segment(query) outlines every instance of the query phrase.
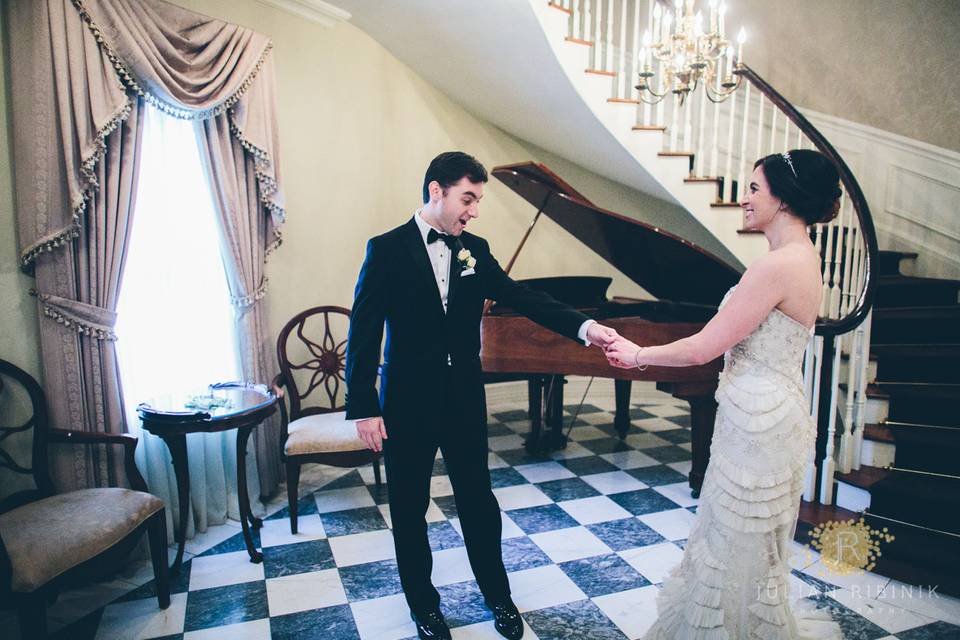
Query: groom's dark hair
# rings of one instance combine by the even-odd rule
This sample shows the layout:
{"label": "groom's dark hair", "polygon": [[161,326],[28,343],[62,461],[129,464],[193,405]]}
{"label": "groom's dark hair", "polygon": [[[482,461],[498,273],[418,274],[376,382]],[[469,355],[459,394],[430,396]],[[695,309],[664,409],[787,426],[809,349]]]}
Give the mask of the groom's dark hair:
{"label": "groom's dark hair", "polygon": [[432,160],[426,171],[423,184],[423,201],[425,205],[430,200],[428,186],[434,180],[438,182],[445,193],[448,188],[458,182],[464,177],[475,183],[486,183],[488,179],[488,174],[485,168],[477,159],[470,155],[459,151],[441,153]]}

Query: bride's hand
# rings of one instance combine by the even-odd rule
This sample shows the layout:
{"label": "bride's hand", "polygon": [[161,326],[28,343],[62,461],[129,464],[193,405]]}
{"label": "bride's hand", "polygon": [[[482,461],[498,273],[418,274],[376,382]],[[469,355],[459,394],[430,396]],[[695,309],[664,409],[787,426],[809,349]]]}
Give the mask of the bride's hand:
{"label": "bride's hand", "polygon": [[610,364],[615,367],[627,369],[636,367],[636,355],[640,348],[638,345],[624,338],[620,338],[605,349],[605,354]]}

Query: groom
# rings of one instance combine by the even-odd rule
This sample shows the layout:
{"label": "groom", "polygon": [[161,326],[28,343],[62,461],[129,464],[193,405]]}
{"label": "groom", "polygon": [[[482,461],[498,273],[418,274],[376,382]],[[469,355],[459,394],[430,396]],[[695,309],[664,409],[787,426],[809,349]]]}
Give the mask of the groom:
{"label": "groom", "polygon": [[[515,639],[523,636],[523,623],[512,600],[501,553],[501,520],[498,503],[492,492],[488,468],[485,396],[480,361],[480,321],[485,298],[500,301],[564,336],[604,347],[617,339],[617,333],[548,296],[517,284],[502,271],[484,239],[464,231],[469,222],[476,218],[488,172],[474,157],[461,152],[446,152],[432,159],[423,182],[423,205],[406,224],[370,240],[356,287],[346,355],[346,417],[357,421],[357,433],[371,449],[384,452],[389,503],[400,580],[420,639],[450,639],[450,633],[440,609],[440,596],[431,582],[432,558],[425,520],[436,451],[440,448],[453,489],[470,564],[500,634]],[[385,324],[386,339],[379,397],[375,385]]]}

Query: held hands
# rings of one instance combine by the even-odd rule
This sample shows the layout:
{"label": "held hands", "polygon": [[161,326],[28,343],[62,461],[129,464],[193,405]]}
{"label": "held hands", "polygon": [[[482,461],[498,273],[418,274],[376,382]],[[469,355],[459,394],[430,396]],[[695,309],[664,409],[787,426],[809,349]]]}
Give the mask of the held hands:
{"label": "held hands", "polygon": [[635,368],[641,366],[642,362],[638,363],[637,355],[642,348],[631,341],[621,337],[604,349],[608,362],[613,366],[624,369]]}
{"label": "held hands", "polygon": [[387,435],[382,417],[377,416],[357,421],[356,426],[358,437],[366,443],[367,447],[376,452],[382,451],[382,441],[387,439]]}
{"label": "held hands", "polygon": [[615,330],[609,327],[593,322],[587,329],[586,335],[587,339],[592,345],[600,347],[605,350],[617,340],[621,338]]}

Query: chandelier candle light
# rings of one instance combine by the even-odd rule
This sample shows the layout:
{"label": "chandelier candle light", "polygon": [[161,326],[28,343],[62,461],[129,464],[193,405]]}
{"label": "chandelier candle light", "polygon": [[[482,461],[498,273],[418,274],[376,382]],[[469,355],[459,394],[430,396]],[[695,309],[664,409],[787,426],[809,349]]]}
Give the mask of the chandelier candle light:
{"label": "chandelier candle light", "polygon": [[742,27],[738,33],[736,55],[732,43],[725,38],[725,21],[726,5],[716,0],[709,0],[709,29],[704,30],[703,15],[700,11],[694,12],[695,0],[674,0],[674,12],[656,1],[650,16],[647,30],[644,34],[639,56],[640,80],[637,87],[641,101],[654,105],[671,93],[675,94],[682,104],[688,94],[696,90],[702,81],[707,98],[714,102],[721,102],[734,93],[740,85],[744,42],[747,35]]}

